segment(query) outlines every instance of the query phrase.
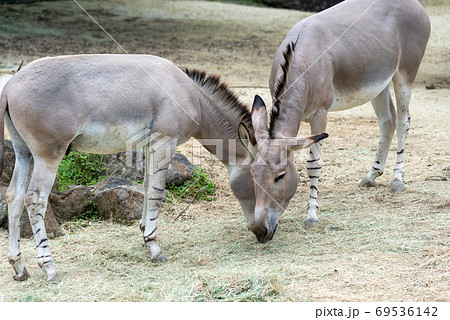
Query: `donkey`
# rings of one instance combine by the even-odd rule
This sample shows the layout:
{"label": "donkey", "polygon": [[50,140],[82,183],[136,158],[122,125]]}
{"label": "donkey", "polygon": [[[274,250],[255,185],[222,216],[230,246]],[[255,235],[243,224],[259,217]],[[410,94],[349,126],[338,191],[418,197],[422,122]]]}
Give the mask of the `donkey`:
{"label": "donkey", "polygon": [[[288,33],[275,55],[269,82],[273,103],[270,121],[253,121],[254,135],[243,124],[239,130],[241,139],[255,159],[251,169],[254,177],[256,199],[255,218],[259,225],[255,227],[265,234],[265,241],[272,239],[279,217],[285,208],[285,203],[291,199],[295,192],[298,176],[290,152],[296,148],[288,149],[287,162],[280,161],[281,147],[275,140],[297,136],[301,121],[310,122],[312,135],[325,131],[328,111],[345,110],[371,101],[377,117],[381,134],[374,162],[369,172],[362,180],[360,187],[374,187],[376,178],[383,173],[390,144],[396,128],[398,137],[397,158],[391,188],[393,194],[403,190],[405,143],[410,124],[409,109],[412,86],[422,60],[430,33],[430,23],[426,12],[417,0],[347,0],[335,6],[310,17],[296,24]],[[308,205],[308,215],[304,222],[305,229],[318,223],[317,212],[319,208],[317,200],[317,188],[321,170],[320,156],[322,143],[318,142],[311,147],[306,170],[310,179],[310,197]],[[258,99],[258,104],[253,106],[253,113],[258,112],[261,119],[267,119],[267,110],[262,100]],[[397,104],[397,110],[391,100],[389,84],[393,82]],[[259,143],[267,138],[269,142]]]}
{"label": "donkey", "polygon": [[[218,77],[196,70],[183,71],[166,59],[148,55],[76,55],[39,59],[29,64],[8,81],[0,98],[0,144],[0,160],[3,159],[4,120],[13,143],[16,159],[13,176],[7,191],[10,248],[8,258],[14,270],[14,280],[24,280],[30,276],[22,262],[20,248],[20,217],[25,203],[29,216],[37,249],[38,263],[50,282],[60,282],[59,277],[54,267],[45,228],[44,219],[49,195],[61,160],[68,149],[84,152],[105,154],[125,151],[137,145],[144,145],[146,157],[145,170],[145,197],[141,227],[145,246],[150,248],[152,262],[165,261],[165,257],[157,243],[157,219],[163,195],[168,165],[177,145],[185,142],[191,137],[198,139],[210,152],[218,154],[217,144],[223,147],[220,159],[228,169],[230,186],[238,200],[251,228],[254,219],[255,197],[246,151],[238,142],[238,124],[243,122],[252,133],[251,113]],[[309,142],[313,137],[307,137]]]}

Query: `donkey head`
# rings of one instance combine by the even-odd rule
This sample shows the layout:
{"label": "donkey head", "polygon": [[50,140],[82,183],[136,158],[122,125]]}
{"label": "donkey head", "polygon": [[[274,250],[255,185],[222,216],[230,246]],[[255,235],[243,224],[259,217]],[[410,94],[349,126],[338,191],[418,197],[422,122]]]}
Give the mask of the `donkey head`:
{"label": "donkey head", "polygon": [[254,135],[242,122],[239,127],[239,137],[242,143],[252,158],[251,171],[253,178],[255,193],[255,209],[253,221],[250,221],[248,227],[256,236],[260,243],[264,243],[272,239],[276,230],[279,218],[288,205],[290,200],[294,195],[296,191],[298,183],[298,172],[293,160],[293,151],[308,147],[329,136],[326,134],[321,134],[312,136],[300,137],[280,137],[274,138],[269,136],[268,120],[266,107],[263,101],[259,96],[256,96],[252,107],[252,122]]}

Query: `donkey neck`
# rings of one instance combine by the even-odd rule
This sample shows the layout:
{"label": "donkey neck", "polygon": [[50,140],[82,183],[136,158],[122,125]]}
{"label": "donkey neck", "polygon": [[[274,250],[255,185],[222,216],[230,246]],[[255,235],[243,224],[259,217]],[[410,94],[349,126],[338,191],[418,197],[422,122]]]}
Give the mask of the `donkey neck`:
{"label": "donkey neck", "polygon": [[274,102],[271,117],[270,133],[271,137],[293,137],[297,136],[301,121],[306,117],[308,117],[308,112],[311,112],[308,107],[311,96],[309,86],[306,77],[306,73],[301,71],[302,69],[295,70],[295,73],[293,67],[287,76],[286,84],[283,91],[273,97]]}
{"label": "donkey neck", "polygon": [[288,63],[281,66],[282,74],[273,92],[274,107],[272,111],[271,118],[270,133],[272,137],[282,136],[287,137],[293,137],[297,136],[301,121],[309,121],[319,108],[331,105],[333,96],[330,90],[329,79],[332,75],[327,73],[330,68],[323,59],[318,60],[307,51],[308,46],[299,41],[290,57],[284,57],[285,59],[289,58]]}
{"label": "donkey neck", "polygon": [[239,124],[242,120],[237,116],[235,112],[231,110],[226,106],[220,104],[212,97],[203,92],[199,93],[199,103],[201,112],[200,125],[200,129],[194,137],[211,153],[217,157],[229,170],[235,166],[242,166],[248,155],[238,138],[238,128]]}
{"label": "donkey neck", "polygon": [[201,114],[199,127],[197,131],[193,136],[209,151],[225,164],[230,171],[230,166],[242,165],[247,157],[246,152],[238,139],[238,127],[240,122],[244,122],[252,130],[251,115],[247,107],[241,103],[237,97],[217,75],[209,75],[202,71],[186,69],[185,72],[195,84],[196,97],[198,98],[199,109]]}

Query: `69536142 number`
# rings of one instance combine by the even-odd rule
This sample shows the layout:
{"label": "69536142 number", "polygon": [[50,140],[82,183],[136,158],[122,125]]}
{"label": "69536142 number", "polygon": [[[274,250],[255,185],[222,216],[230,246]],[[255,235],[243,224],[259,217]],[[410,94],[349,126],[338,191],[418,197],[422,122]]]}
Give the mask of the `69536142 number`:
{"label": "69536142 number", "polygon": [[394,317],[396,316],[403,317],[408,316],[410,317],[414,316],[419,317],[423,316],[428,317],[438,317],[437,311],[437,307],[381,307],[377,307],[375,311],[376,316]]}

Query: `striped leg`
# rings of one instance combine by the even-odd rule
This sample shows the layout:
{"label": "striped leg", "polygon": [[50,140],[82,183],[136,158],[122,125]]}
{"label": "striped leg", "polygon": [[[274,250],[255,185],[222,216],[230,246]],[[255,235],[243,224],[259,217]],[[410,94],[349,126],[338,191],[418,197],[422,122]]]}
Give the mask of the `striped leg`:
{"label": "striped leg", "polygon": [[[145,230],[145,226],[148,208],[148,193],[149,179],[148,166],[146,161],[144,171],[144,199],[143,212],[139,227],[142,232],[146,231]],[[148,159],[149,155],[149,149],[148,147],[144,147],[145,153],[145,159]]]}
{"label": "striped leg", "polygon": [[55,180],[56,173],[59,163],[62,158],[63,154],[56,161],[52,159],[51,163],[42,159],[35,157],[34,162],[34,167],[32,176],[29,187],[24,200],[28,212],[33,233],[36,245],[37,255],[39,265],[46,275],[49,282],[60,282],[60,279],[53,265],[53,259],[50,250],[45,227],[45,215],[48,202],[48,198]]}
{"label": "striped leg", "polygon": [[30,152],[26,146],[15,141],[15,154],[16,158],[13,176],[8,188],[6,195],[8,206],[9,232],[9,253],[8,255],[9,261],[14,270],[13,279],[20,281],[26,280],[29,276],[27,271],[22,262],[20,247],[20,220],[23,211],[25,194],[31,174],[32,164],[32,157]]}
{"label": "striped leg", "polygon": [[400,74],[396,74],[393,79],[397,105],[397,118],[396,125],[398,142],[397,149],[397,160],[394,172],[394,177],[391,184],[391,192],[396,193],[405,189],[405,186],[402,180],[406,170],[404,165],[405,147],[406,137],[407,137],[410,125],[409,106],[411,95],[412,86],[404,82]]}
{"label": "striped leg", "polygon": [[[307,161],[307,171],[310,181],[310,198],[308,204],[308,215],[304,222],[304,228],[307,229],[314,227],[319,221],[317,214],[319,209],[318,198],[318,183],[321,172],[321,159],[322,141],[320,141],[310,147],[309,159]],[[319,109],[310,121],[311,129],[311,134],[317,134],[326,131],[327,115],[326,109]]]}
{"label": "striped leg", "polygon": [[360,184],[360,187],[376,187],[375,179],[383,174],[389,149],[395,130],[395,108],[390,95],[390,90],[389,85],[375,98],[371,101],[374,110],[377,116],[380,130],[380,139],[376,154],[375,159],[369,172],[363,179]]}
{"label": "striped leg", "polygon": [[147,186],[146,199],[142,223],[144,229],[143,233],[144,245],[150,248],[152,262],[159,262],[168,261],[157,243],[157,221],[162,200],[164,196],[164,191],[168,168],[170,160],[175,150],[177,141],[174,139],[155,150],[150,148],[146,148],[146,161],[145,161],[147,177]]}
{"label": "striped leg", "polygon": [[323,143],[319,142],[310,147],[309,159],[307,161],[307,171],[310,181],[310,197],[308,205],[308,215],[304,222],[304,228],[307,229],[314,227],[319,221],[317,214],[319,209],[319,205],[317,200],[318,192],[318,182],[320,177],[321,171],[321,154],[322,144]]}

